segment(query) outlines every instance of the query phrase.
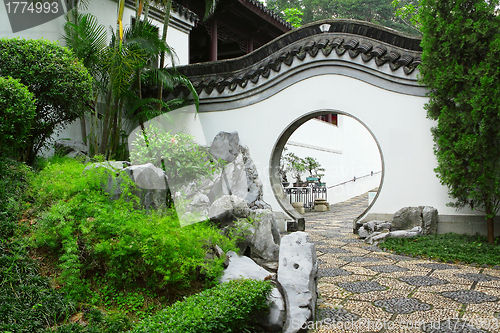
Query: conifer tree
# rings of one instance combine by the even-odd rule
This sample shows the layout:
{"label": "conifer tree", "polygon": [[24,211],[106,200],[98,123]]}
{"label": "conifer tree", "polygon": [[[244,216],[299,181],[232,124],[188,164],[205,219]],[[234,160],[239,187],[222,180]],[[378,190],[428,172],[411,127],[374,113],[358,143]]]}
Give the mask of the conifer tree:
{"label": "conifer tree", "polygon": [[429,102],[426,106],[429,118],[438,122],[432,130],[435,144],[434,148],[438,164],[435,170],[442,183],[448,187],[448,193],[454,201],[451,205],[457,208],[467,207],[486,213],[488,241],[494,244],[494,217],[500,209],[500,19],[498,15],[499,0],[421,0],[419,17],[423,34],[422,47],[421,81],[429,88]]}

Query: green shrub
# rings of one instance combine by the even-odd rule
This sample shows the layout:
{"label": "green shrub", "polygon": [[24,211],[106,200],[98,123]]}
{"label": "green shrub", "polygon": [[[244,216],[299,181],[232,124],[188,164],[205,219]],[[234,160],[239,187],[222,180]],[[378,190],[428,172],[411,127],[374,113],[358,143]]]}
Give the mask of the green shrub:
{"label": "green shrub", "polygon": [[462,235],[451,233],[436,235],[428,235],[404,239],[398,238],[389,238],[380,246],[400,253],[411,254],[415,256],[422,256],[445,261],[450,261],[481,264],[496,265],[500,263],[500,246],[489,244],[486,238],[482,236]]}
{"label": "green shrub", "polygon": [[90,290],[93,284],[99,279],[101,287],[105,282],[117,291],[138,286],[146,286],[151,290],[160,293],[166,289],[185,289],[196,279],[204,278],[210,284],[222,273],[222,263],[225,258],[206,259],[206,254],[213,245],[217,244],[225,250],[236,249],[234,242],[221,235],[218,230],[205,222],[183,228],[179,228],[179,220],[174,212],[147,212],[134,209],[134,201],[126,181],[122,182],[122,197],[118,200],[110,200],[108,194],[101,189],[101,185],[114,173],[100,172],[99,168],[84,171],[84,165],[69,159],[53,159],[32,183],[32,191],[35,198],[34,207],[40,212],[32,238],[35,246],[48,248],[58,259],[61,272],[57,280],[69,295],[77,300],[92,294]]}
{"label": "green shrub", "polygon": [[143,321],[132,331],[136,333],[157,332],[170,333],[186,332],[193,333],[219,333],[244,332],[251,328],[252,320],[262,311],[268,308],[267,298],[273,286],[267,281],[245,280],[233,280],[180,301],[170,307]]}
{"label": "green shrub", "polygon": [[29,132],[36,110],[34,96],[22,83],[10,77],[5,78],[0,76],[0,119],[3,119],[0,123],[0,156],[12,155],[12,152],[22,146]]}
{"label": "green shrub", "polygon": [[138,164],[151,163],[165,171],[169,181],[169,186],[180,184],[194,180],[200,177],[208,177],[213,174],[221,165],[221,161],[212,161],[212,157],[207,148],[201,146],[196,143],[192,135],[180,132],[174,135],[151,126],[146,131],[146,139],[143,132],[138,132],[132,144],[132,149],[130,153],[130,158],[133,164]]}
{"label": "green shrub", "polygon": [[0,76],[10,76],[21,81],[34,95],[36,99],[36,113],[26,145],[19,150],[19,155],[22,160],[31,164],[42,147],[46,146],[50,137],[59,125],[66,125],[78,118],[91,99],[92,80],[84,66],[78,62],[71,52],[57,43],[46,40],[30,40],[1,38],[0,43]]}

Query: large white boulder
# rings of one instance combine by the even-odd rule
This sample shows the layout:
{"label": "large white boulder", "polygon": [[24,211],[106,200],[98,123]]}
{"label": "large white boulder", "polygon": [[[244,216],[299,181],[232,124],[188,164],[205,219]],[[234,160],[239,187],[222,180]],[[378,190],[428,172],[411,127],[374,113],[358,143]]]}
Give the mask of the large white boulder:
{"label": "large white boulder", "polygon": [[294,232],[281,238],[278,273],[278,281],[281,285],[284,293],[285,301],[287,312],[283,333],[292,333],[299,332],[302,326],[309,321],[314,320],[317,294],[317,265],[315,244],[311,242],[307,233],[303,232]]}

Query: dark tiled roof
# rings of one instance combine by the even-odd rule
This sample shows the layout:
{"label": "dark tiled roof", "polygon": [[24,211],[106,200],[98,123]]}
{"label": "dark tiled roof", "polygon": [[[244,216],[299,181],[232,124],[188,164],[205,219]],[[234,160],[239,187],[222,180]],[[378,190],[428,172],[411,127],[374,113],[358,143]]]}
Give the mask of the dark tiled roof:
{"label": "dark tiled roof", "polygon": [[[271,72],[279,72],[297,60],[302,61],[308,55],[314,58],[321,52],[326,57],[348,54],[350,59],[362,58],[363,63],[373,62],[378,66],[388,65],[393,72],[403,67],[403,75],[410,75],[421,62],[421,55],[420,38],[406,35],[393,30],[365,22],[350,20],[326,20],[313,23],[285,34],[249,54],[239,58],[227,60],[189,65],[177,68],[180,72],[189,78],[199,93],[203,91],[209,94],[215,89],[220,93],[227,89],[234,91],[238,86],[245,88],[249,82],[257,83],[261,77],[268,78]],[[326,32],[321,31],[321,26],[328,28]]]}
{"label": "dark tiled roof", "polygon": [[292,29],[292,27],[290,23],[286,21],[275,12],[271,10],[261,2],[257,0],[244,0],[247,2],[260,9],[261,10],[263,10],[265,14],[271,17],[276,20],[280,23],[287,27],[287,28]]}

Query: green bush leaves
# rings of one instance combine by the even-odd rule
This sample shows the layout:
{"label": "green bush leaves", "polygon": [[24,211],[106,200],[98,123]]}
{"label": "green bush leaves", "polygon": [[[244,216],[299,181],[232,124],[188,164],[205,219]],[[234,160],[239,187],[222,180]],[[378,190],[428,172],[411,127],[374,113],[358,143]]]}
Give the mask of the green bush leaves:
{"label": "green bush leaves", "polygon": [[183,301],[179,301],[172,306],[141,322],[132,332],[137,333],[155,332],[172,333],[185,332],[196,333],[220,333],[243,332],[250,327],[251,320],[261,311],[268,308],[267,297],[272,289],[272,285],[267,281],[245,280],[234,280],[222,284],[218,286],[187,298]]}

